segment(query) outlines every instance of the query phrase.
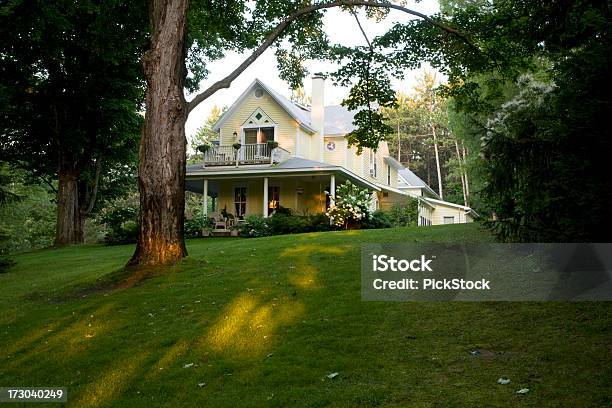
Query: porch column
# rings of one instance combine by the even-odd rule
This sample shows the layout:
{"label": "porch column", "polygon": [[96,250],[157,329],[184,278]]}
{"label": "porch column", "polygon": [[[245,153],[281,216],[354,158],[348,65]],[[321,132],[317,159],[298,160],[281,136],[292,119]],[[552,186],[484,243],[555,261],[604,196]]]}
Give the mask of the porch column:
{"label": "porch column", "polygon": [[203,189],[202,206],[203,215],[207,217],[208,201],[208,179],[204,179],[203,182]]}
{"label": "porch column", "polygon": [[263,182],[263,217],[268,217],[268,177],[264,177]]}
{"label": "porch column", "polygon": [[335,176],[333,173],[330,177],[330,196],[334,197],[335,199],[335,189],[336,191],[335,182]]}

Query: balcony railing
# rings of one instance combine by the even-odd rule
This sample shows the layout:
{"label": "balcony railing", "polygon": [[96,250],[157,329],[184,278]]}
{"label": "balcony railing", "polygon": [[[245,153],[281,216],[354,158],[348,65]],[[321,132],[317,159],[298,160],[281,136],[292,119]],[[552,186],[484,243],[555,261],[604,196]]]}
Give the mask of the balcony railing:
{"label": "balcony railing", "polygon": [[203,166],[223,166],[234,165],[236,166],[248,164],[270,164],[280,162],[289,158],[290,152],[280,147],[273,149],[266,143],[260,144],[247,144],[243,145],[237,150],[231,145],[212,146],[204,155]]}

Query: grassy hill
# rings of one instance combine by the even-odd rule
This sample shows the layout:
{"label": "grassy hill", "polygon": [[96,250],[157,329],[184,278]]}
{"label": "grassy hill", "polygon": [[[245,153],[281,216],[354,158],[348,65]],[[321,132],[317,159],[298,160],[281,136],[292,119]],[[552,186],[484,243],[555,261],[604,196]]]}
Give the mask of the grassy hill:
{"label": "grassy hill", "polygon": [[[133,251],[132,246],[114,247],[91,246],[39,251],[17,256],[18,265],[0,276],[0,386],[68,386],[69,406],[192,407],[278,406],[493,407],[584,407],[612,405],[612,305],[604,303],[398,303],[364,302],[360,301],[359,256],[362,242],[489,242],[493,238],[476,224],[432,227],[305,234],[254,239],[205,239],[188,241],[189,258],[145,280],[125,276],[121,269]],[[512,379],[509,385],[496,384],[500,376]],[[531,389],[527,396],[514,393],[522,387]],[[338,372],[332,380],[326,375]]]}

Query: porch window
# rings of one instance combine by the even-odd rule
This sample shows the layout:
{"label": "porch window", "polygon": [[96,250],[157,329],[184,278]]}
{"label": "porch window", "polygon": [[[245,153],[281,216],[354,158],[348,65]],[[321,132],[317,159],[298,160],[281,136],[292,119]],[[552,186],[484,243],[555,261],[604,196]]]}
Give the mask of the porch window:
{"label": "porch window", "polygon": [[246,187],[235,187],[235,200],[234,198],[235,206],[235,217],[243,217],[246,215],[247,195],[247,191]]}
{"label": "porch window", "polygon": [[252,127],[250,128],[244,128],[244,144],[264,144],[270,141],[275,140],[275,127]]}
{"label": "porch window", "polygon": [[278,186],[269,186],[268,191],[268,214],[271,214],[275,211],[279,209],[280,205],[280,187]]}
{"label": "porch window", "polygon": [[454,216],[444,216],[443,219],[443,223],[446,224],[454,224]]}

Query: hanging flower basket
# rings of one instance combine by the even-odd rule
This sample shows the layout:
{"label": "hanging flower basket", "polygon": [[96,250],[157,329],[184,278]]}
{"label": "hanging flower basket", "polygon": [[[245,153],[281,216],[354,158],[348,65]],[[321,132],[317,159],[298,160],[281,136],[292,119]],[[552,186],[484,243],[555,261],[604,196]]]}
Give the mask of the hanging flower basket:
{"label": "hanging flower basket", "polygon": [[276,149],[279,145],[280,144],[276,141],[272,140],[268,141],[267,140],[267,144],[270,149],[271,150],[272,150]]}
{"label": "hanging flower basket", "polygon": [[241,147],[242,146],[241,143],[235,143],[231,146],[236,150],[239,150]]}
{"label": "hanging flower basket", "polygon": [[210,150],[212,146],[208,144],[204,144],[196,147],[196,150],[199,152],[204,154]]}

